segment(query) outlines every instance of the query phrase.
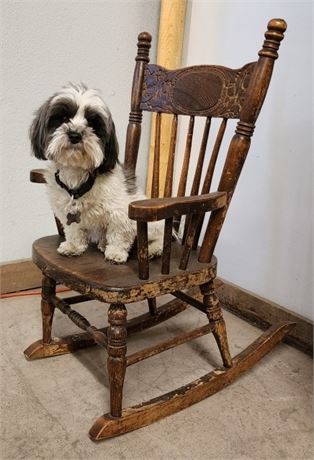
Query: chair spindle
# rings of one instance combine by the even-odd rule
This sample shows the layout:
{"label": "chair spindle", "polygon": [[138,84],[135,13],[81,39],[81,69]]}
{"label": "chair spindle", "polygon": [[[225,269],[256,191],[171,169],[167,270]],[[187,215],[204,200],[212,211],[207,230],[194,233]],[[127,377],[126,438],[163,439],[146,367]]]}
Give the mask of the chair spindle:
{"label": "chair spindle", "polygon": [[[194,120],[195,120],[194,116],[190,116],[188,130],[184,155],[181,173],[179,183],[177,195],[179,197],[184,196],[185,194],[187,179],[190,160],[191,151],[193,134],[194,128]],[[181,219],[180,217],[174,221],[174,228],[177,232],[179,230]]]}
{"label": "chair spindle", "polygon": [[[206,120],[202,140],[197,164],[191,190],[191,195],[198,195],[199,189],[204,160],[206,151],[211,123],[211,118],[207,116]],[[186,218],[183,236],[182,242],[184,243],[186,239],[188,229],[192,218],[191,216],[187,216]]]}
{"label": "chair spindle", "polygon": [[217,136],[215,142],[210,159],[204,182],[201,193],[204,194],[209,193],[216,164],[219,152],[225,131],[227,123],[227,119],[223,118],[222,122],[221,122]]}
{"label": "chair spindle", "polygon": [[[207,170],[201,192],[203,194],[209,193],[211,186],[215,168],[224,134],[226,129],[227,122],[227,118],[223,118],[219,128],[217,136],[214,145]],[[198,227],[196,231],[193,245],[193,249],[196,249],[197,247],[200,235],[204,220],[205,215],[203,213],[200,217]]]}
{"label": "chair spindle", "polygon": [[187,267],[188,262],[191,250],[193,246],[194,238],[195,240],[195,235],[199,225],[200,215],[198,214],[192,214],[194,215],[190,219],[186,219],[189,221],[186,233],[184,240],[184,244],[182,253],[179,266],[180,269],[185,270]]}
{"label": "chair spindle", "polygon": [[173,117],[172,121],[171,134],[168,160],[166,176],[164,193],[164,197],[171,197],[172,193],[173,180],[174,164],[175,152],[177,133],[178,116],[175,114]]}
{"label": "chair spindle", "polygon": [[185,195],[186,186],[188,171],[189,166],[193,135],[194,127],[194,116],[191,116],[189,122],[188,132],[187,134],[185,150],[183,162],[180,179],[177,196],[180,197]]}
{"label": "chair spindle", "polygon": [[156,298],[148,298],[147,301],[148,301],[149,311],[152,316],[156,316],[158,314]]}
{"label": "chair spindle", "polygon": [[191,190],[191,195],[197,195],[199,191],[199,187],[201,179],[202,170],[205,156],[206,150],[209,134],[211,123],[211,119],[212,118],[208,117],[206,119],[202,140],[199,155],[195,173],[193,182]]}
{"label": "chair spindle", "polygon": [[137,221],[137,243],[138,251],[139,273],[139,279],[149,279],[149,271],[148,248],[148,235],[147,226],[148,228],[147,222]]}
{"label": "chair spindle", "polygon": [[173,217],[166,219],[165,220],[164,240],[163,245],[162,264],[161,273],[164,274],[169,274],[170,268],[171,246],[172,237],[173,223]]}
{"label": "chair spindle", "polygon": [[151,194],[152,198],[156,198],[159,197],[159,190],[160,168],[160,146],[161,124],[161,114],[159,111],[156,115],[155,124],[155,138],[154,155],[153,168],[152,189]]}

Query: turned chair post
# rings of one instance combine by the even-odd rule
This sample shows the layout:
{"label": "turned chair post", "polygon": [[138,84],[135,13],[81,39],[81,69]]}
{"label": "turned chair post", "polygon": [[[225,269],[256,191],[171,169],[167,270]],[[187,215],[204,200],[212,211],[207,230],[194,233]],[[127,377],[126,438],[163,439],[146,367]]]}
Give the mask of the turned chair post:
{"label": "turned chair post", "polygon": [[122,405],[123,387],[126,369],[126,360],[127,344],[126,346],[127,332],[126,325],[127,311],[124,304],[111,304],[108,311],[108,317],[109,327],[107,333],[108,342],[107,349],[108,355],[107,362],[107,366],[110,388],[110,413],[112,417],[121,417]]}
{"label": "turned chair post", "polygon": [[255,65],[253,73],[250,80],[246,96],[240,114],[240,119],[237,125],[235,133],[230,144],[225,163],[217,191],[224,191],[228,193],[228,199],[226,207],[213,212],[210,217],[201,248],[199,258],[200,263],[209,261],[213,253],[233,195],[236,186],[249,150],[256,122],[265,98],[271,78],[274,65],[274,61],[278,58],[278,50],[286,29],[286,22],[280,19],[273,19],[268,24],[262,49],[259,52],[259,58]]}
{"label": "turned chair post", "polygon": [[125,156],[124,163],[127,169],[135,170],[137,161],[141,133],[142,111],[140,107],[144,77],[146,67],[149,62],[149,52],[151,45],[151,34],[144,32],[138,35],[138,45],[137,43],[138,50],[136,58],[135,57],[136,62],[133,80],[131,102],[131,110],[129,114],[129,121],[127,131],[125,149]]}
{"label": "turned chair post", "polygon": [[42,321],[43,339],[43,344],[49,344],[51,341],[51,336],[52,324],[54,313],[55,308],[54,304],[50,300],[52,296],[55,296],[56,290],[56,282],[52,279],[44,275],[42,281],[41,303]]}
{"label": "turned chair post", "polygon": [[225,367],[228,368],[232,367],[232,360],[229,348],[226,327],[221,308],[220,304],[219,299],[216,293],[213,279],[211,281],[200,286],[200,289],[203,296],[203,303],[206,310],[207,315],[209,322],[213,327],[213,334],[215,338],[217,344]]}

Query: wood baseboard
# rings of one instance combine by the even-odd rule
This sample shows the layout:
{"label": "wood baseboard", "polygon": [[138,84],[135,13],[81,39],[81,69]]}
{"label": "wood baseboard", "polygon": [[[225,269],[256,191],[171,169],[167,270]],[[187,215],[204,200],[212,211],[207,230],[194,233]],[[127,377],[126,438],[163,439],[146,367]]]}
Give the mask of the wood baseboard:
{"label": "wood baseboard", "polygon": [[[239,317],[263,329],[267,328],[279,321],[291,321],[296,323],[296,326],[286,339],[288,343],[312,356],[313,354],[313,322],[283,307],[222,279],[217,279],[215,283],[218,295],[224,308]],[[4,264],[0,264],[0,290],[1,294],[16,292],[24,290],[33,289],[41,286],[41,271],[35,266],[31,260],[22,260]]]}
{"label": "wood baseboard", "polygon": [[26,290],[36,288],[41,286],[41,280],[42,276],[41,272],[31,260],[27,259],[26,260],[16,261],[8,263],[0,264],[0,293],[4,294]]}
{"label": "wood baseboard", "polygon": [[265,329],[279,321],[291,321],[296,323],[296,327],[289,334],[285,340],[289,344],[312,356],[313,356],[313,322],[306,318],[281,306],[259,296],[222,279],[218,279],[216,284],[217,292],[223,307],[237,316],[263,329]]}

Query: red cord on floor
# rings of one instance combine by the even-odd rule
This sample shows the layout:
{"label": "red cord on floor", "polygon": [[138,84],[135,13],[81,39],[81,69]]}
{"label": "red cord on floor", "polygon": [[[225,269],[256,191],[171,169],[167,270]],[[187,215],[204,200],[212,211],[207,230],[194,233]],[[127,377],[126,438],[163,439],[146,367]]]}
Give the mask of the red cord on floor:
{"label": "red cord on floor", "polygon": [[[34,296],[41,295],[41,289],[36,289],[38,290],[30,290],[17,292],[4,294],[0,294],[0,299],[12,298],[19,297],[30,296]],[[72,289],[66,288],[57,288],[56,292],[58,293],[67,292],[71,290]]]}

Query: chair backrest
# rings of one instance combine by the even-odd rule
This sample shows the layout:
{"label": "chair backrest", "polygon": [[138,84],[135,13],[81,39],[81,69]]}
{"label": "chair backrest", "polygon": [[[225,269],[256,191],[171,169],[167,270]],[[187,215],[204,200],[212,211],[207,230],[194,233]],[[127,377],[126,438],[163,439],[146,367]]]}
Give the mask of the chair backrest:
{"label": "chair backrest", "polygon": [[[217,191],[227,192],[227,204],[224,208],[212,211],[205,232],[199,255],[199,262],[210,261],[241,171],[248,152],[256,121],[264,101],[271,78],[274,62],[278,56],[277,52],[287,24],[281,19],[272,19],[268,24],[264,42],[257,61],[246,65],[236,70],[220,66],[204,65],[188,67],[177,70],[168,70],[160,66],[149,63],[149,51],[151,44],[151,36],[145,32],[138,36],[138,50],[132,88],[131,109],[126,139],[125,164],[128,168],[135,170],[139,147],[143,111],[156,112],[154,158],[152,180],[152,197],[158,197],[160,186],[159,182],[160,168],[160,137],[162,114],[173,114],[171,137],[164,194],[165,198],[172,196],[178,117],[182,115],[189,117],[188,129],[177,196],[205,194],[209,193],[217,159],[225,132],[228,119],[239,119],[235,132],[230,142]],[[191,188],[187,192],[186,187],[189,168],[191,161],[191,149],[195,117],[205,117],[205,125]],[[209,160],[205,165],[205,156],[212,118],[220,118],[221,122]],[[195,224],[198,228],[194,230],[194,247],[196,247],[203,222],[203,216],[198,216]],[[185,236],[190,223],[186,221]]]}

